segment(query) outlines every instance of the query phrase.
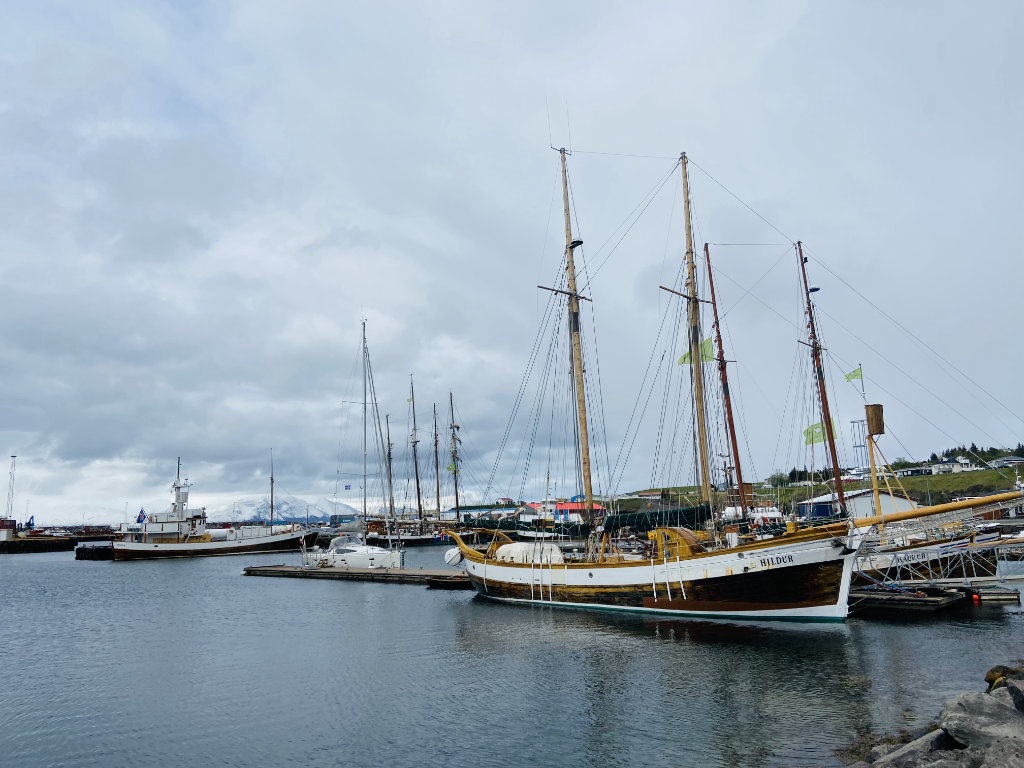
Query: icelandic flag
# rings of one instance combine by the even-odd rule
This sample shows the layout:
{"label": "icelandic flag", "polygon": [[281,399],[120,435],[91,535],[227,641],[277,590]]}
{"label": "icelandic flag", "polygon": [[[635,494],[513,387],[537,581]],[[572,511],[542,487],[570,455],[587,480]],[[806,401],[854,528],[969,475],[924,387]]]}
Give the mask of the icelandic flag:
{"label": "icelandic flag", "polygon": [[140,511],[137,518],[137,523],[143,523],[147,519],[147,515],[144,508],[140,508]]}
{"label": "icelandic flag", "polygon": [[345,490],[351,490],[351,486],[350,484],[346,484],[345,486]]}

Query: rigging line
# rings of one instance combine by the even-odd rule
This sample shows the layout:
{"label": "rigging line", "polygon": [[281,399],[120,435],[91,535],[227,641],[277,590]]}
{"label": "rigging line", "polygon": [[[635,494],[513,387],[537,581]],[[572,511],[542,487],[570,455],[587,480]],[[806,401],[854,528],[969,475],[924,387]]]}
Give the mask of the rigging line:
{"label": "rigging line", "polygon": [[730,247],[734,246],[743,247],[786,247],[787,251],[792,248],[792,243],[710,243],[711,246],[720,247]]}
{"label": "rigging line", "polygon": [[[607,263],[629,233],[657,197],[660,192],[673,176],[676,168],[679,164],[678,159],[676,165],[667,171],[661,180],[647,194],[628,216],[633,218],[604,258],[595,269],[593,275],[588,276],[587,280],[580,290],[588,290],[592,280]],[[625,224],[625,220],[600,246],[596,253],[600,254],[615,235]]]}
{"label": "rigging line", "polygon": [[678,156],[665,156],[638,154],[609,152],[582,150],[577,149],[572,151],[575,154],[584,154],[600,156],[621,157],[627,158],[644,159],[671,160],[679,160]]}
{"label": "rigging line", "polygon": [[804,250],[814,255],[818,262],[832,275],[883,316],[893,323],[905,333],[920,344],[939,360],[942,364],[951,368],[961,375],[964,379],[976,387],[1016,419],[1024,424],[1024,419],[969,376],[960,368],[946,359],[930,345],[903,325],[897,319],[873,302],[849,283],[831,268],[826,261],[805,246]]}
{"label": "rigging line", "polygon": [[792,246],[786,246],[784,250],[773,264],[752,284],[748,287],[746,287],[730,276],[725,274],[716,263],[714,271],[724,276],[739,287],[744,290],[743,294],[734,301],[732,305],[724,310],[721,315],[723,319],[745,299],[748,295],[752,295],[754,299],[771,311],[788,322],[792,322],[782,316],[779,312],[752,293],[753,289],[776,268],[783,260],[791,254]]}
{"label": "rigging line", "polygon": [[688,155],[687,158],[688,164],[696,168],[759,219],[768,226],[792,244],[795,241],[742,199],[714,177],[699,165]]}
{"label": "rigging line", "polygon": [[[626,459],[622,457],[626,439],[633,428],[633,421],[641,395],[644,391],[647,380],[653,362],[656,356],[661,337],[669,317],[668,311],[661,313],[661,320],[648,360],[631,414],[627,422],[625,434],[613,467],[611,477],[613,482],[612,487],[616,488],[618,483],[614,481],[617,474],[620,482],[625,470],[625,463],[628,459],[628,453]],[[636,430],[638,433],[642,418],[642,414],[636,425]],[[652,392],[656,381],[657,373],[651,382]],[[667,353],[663,351],[661,357],[663,360]],[[634,443],[636,438],[634,434]]]}
{"label": "rigging line", "polygon": [[[1000,441],[979,425],[974,422],[954,406],[948,403],[940,396],[932,391],[922,383],[908,374],[907,377],[925,392],[932,397],[950,411],[981,432],[991,440],[997,443]],[[856,339],[870,348],[889,365],[896,368],[896,364],[877,349],[858,337],[854,332],[842,325],[837,319],[833,318],[825,312],[820,312]],[[828,352],[827,357],[834,358],[832,354]],[[833,361],[833,365],[839,366],[837,362]],[[876,380],[872,379],[872,382],[877,384]]]}
{"label": "rigging line", "polygon": [[552,317],[552,307],[558,295],[550,292],[546,306],[527,361],[527,365],[520,383],[509,419],[505,427],[488,483],[488,489],[492,486],[520,407],[522,403],[546,334],[545,330]]}
{"label": "rigging line", "polygon": [[[639,435],[640,426],[654,392],[655,387],[660,370],[666,359],[666,352],[663,351],[658,363],[658,367],[647,391],[647,395],[642,409],[639,414],[635,428],[631,429],[627,427],[626,437],[632,430],[632,439],[629,441],[628,448],[625,447],[625,440],[619,454],[622,455],[622,449],[625,448],[625,454],[621,460],[621,471],[619,468],[619,457],[617,457],[616,471],[618,469],[618,477],[612,474],[611,488],[617,490],[622,481],[629,458],[636,441]],[[634,405],[634,414],[639,403],[639,393],[637,401]],[[647,368],[650,368],[650,360]],[[631,423],[633,414],[631,414]],[[641,395],[643,391],[641,388]]]}

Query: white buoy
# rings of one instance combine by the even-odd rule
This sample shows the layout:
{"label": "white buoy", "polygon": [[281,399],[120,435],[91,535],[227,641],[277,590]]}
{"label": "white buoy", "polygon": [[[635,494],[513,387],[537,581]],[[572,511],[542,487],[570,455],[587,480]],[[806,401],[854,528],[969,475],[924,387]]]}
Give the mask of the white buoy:
{"label": "white buoy", "polygon": [[463,555],[460,548],[454,547],[447,550],[444,555],[444,559],[446,564],[454,566],[460,564],[463,560]]}

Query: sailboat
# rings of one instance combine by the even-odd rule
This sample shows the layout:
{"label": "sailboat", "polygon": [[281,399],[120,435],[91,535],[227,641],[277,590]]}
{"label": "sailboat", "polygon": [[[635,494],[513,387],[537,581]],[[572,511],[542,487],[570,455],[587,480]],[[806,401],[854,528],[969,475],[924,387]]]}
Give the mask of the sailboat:
{"label": "sailboat", "polygon": [[[367,517],[367,461],[368,451],[367,434],[368,412],[368,384],[370,380],[369,355],[364,321],[362,325],[363,405],[363,493],[362,510],[363,532],[361,538],[349,532],[342,533],[331,540],[326,548],[319,547],[303,548],[301,554],[301,565],[305,568],[324,568],[328,567],[357,568],[400,568],[404,566],[405,551],[398,546],[382,547],[367,543],[366,531]],[[390,453],[390,438],[388,438],[388,450]],[[387,474],[390,478],[390,466]]]}
{"label": "sailboat", "polygon": [[[678,526],[660,526],[648,532],[650,554],[616,552],[605,526],[595,525],[585,553],[573,558],[552,542],[515,542],[498,532],[486,547],[474,548],[452,533],[459,549],[449,560],[464,560],[467,575],[480,596],[500,601],[699,617],[818,621],[842,621],[848,613],[848,593],[857,544],[846,521],[804,529],[792,524],[781,535],[729,546],[729,540]],[[573,237],[569,207],[565,149],[560,150],[564,218],[567,290],[569,322],[585,515],[596,524],[580,334],[579,305],[573,251],[583,243]],[[687,291],[690,354],[693,361],[702,360],[701,340],[686,155],[681,156],[686,241]],[[700,464],[702,504],[709,505],[712,497],[703,396],[702,365],[693,364],[693,381]]]}

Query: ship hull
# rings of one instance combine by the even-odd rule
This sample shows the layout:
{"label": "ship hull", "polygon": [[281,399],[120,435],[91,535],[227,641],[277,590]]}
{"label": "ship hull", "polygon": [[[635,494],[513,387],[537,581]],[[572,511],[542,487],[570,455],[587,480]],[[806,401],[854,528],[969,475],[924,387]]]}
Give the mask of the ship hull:
{"label": "ship hull", "polygon": [[292,552],[299,551],[303,538],[309,546],[315,541],[318,531],[297,531],[253,538],[247,540],[173,543],[113,542],[114,560],[129,560],[200,557],[277,552]]}
{"label": "ship hull", "polygon": [[[855,554],[838,539],[825,538],[746,550],[742,548],[683,559],[605,563],[520,564],[489,561],[481,556],[466,556],[466,571],[478,594],[497,601],[592,609],[713,618],[816,621],[843,621],[848,613],[848,595]],[[464,554],[473,551],[463,546]]]}

